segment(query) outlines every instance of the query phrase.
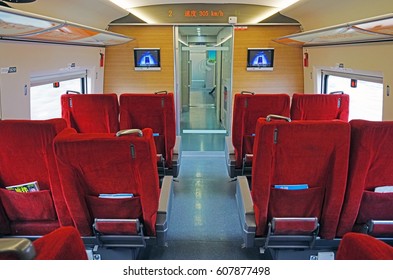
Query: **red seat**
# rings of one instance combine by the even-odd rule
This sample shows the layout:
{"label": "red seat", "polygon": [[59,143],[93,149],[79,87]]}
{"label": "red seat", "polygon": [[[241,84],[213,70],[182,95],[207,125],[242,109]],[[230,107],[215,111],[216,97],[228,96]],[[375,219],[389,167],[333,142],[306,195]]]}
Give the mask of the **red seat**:
{"label": "red seat", "polygon": [[65,94],[61,96],[62,117],[67,121],[68,127],[71,127],[82,133],[92,133],[101,132],[116,133],[119,129],[119,111],[118,98],[116,94],[112,93],[110,94]]}
{"label": "red seat", "polygon": [[344,121],[348,121],[349,113],[349,95],[345,94],[304,94],[296,93],[292,96],[291,111],[291,120],[328,120],[339,119]]}
{"label": "red seat", "polygon": [[73,227],[68,226],[66,227],[61,227],[51,232],[32,242],[26,239],[18,238],[0,238],[0,259],[24,259],[47,260],[88,260],[84,245],[78,231]]}
{"label": "red seat", "polygon": [[384,242],[373,237],[365,234],[349,232],[350,233],[345,234],[339,246],[338,250],[336,254],[336,260],[393,260],[393,247]]}
{"label": "red seat", "polygon": [[[160,190],[156,161],[156,151],[151,128],[150,129],[136,130],[137,134],[118,137],[113,134],[99,133],[93,134],[70,131],[61,135],[55,139],[55,151],[65,199],[76,227],[84,239],[97,238],[104,242],[105,236],[137,236],[138,245],[144,246],[144,236],[155,237],[160,240],[165,238],[166,233],[168,205],[172,188],[172,177],[168,176],[164,177],[162,188]],[[101,194],[132,194],[132,197],[117,197],[101,198]],[[118,240],[115,237],[114,244],[126,244],[124,240]],[[133,242],[132,237],[129,242]]]}
{"label": "red seat", "polygon": [[37,254],[35,258],[37,260],[87,260],[87,256],[84,244],[78,231],[73,227],[62,227],[46,235],[41,238],[34,241],[33,245],[35,248]]}
{"label": "red seat", "polygon": [[[53,149],[54,138],[66,128],[66,123],[62,118],[42,121],[22,120],[6,120],[0,121],[0,180],[1,184],[0,193],[1,204],[0,209],[0,233],[6,235],[25,235],[40,236],[50,232],[61,226],[72,225],[72,221],[62,194]],[[23,193],[7,190],[6,186],[23,184],[37,180],[40,191]]]}
{"label": "red seat", "polygon": [[124,93],[120,95],[120,129],[137,129],[150,128],[153,130],[157,153],[161,155],[165,162],[164,163],[166,168],[170,174],[176,177],[178,175],[180,163],[180,137],[176,137],[176,129],[175,106],[173,93],[159,92],[155,94],[133,93]]}
{"label": "red seat", "polygon": [[372,235],[393,237],[393,192],[378,192],[374,190],[378,187],[393,186],[393,174],[391,166],[391,160],[393,157],[393,151],[390,146],[393,140],[393,121],[376,122],[361,120],[350,120],[351,130],[351,154],[349,168],[347,191],[338,229],[338,234],[341,238],[345,233],[352,231],[357,231],[366,232]]}
{"label": "red seat", "polygon": [[[238,177],[237,193],[239,209],[244,223],[255,219],[254,229],[250,226],[245,226],[244,231],[255,237],[266,237],[272,235],[302,235],[307,234],[329,240],[335,238],[340,214],[345,192],[349,154],[350,128],[348,123],[340,121],[296,121],[292,122],[276,121],[269,122],[260,117],[257,123],[253,154],[251,185],[251,193],[246,179],[242,176]],[[296,190],[280,189],[274,185],[301,185],[296,187],[300,187],[306,183],[308,188]],[[253,242],[245,240],[246,246],[252,246]]]}
{"label": "red seat", "polygon": [[234,95],[233,119],[232,128],[232,137],[227,138],[226,146],[226,153],[228,165],[228,172],[230,177],[234,177],[241,174],[244,158],[246,154],[252,154],[256,122],[259,117],[266,117],[271,114],[289,117],[290,109],[290,98],[288,94],[252,94],[243,92],[243,93]]}

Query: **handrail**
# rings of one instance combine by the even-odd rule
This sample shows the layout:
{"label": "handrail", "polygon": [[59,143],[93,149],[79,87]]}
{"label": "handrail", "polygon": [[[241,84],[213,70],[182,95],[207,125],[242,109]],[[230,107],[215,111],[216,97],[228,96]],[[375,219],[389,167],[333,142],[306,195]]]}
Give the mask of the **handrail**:
{"label": "handrail", "polygon": [[291,122],[291,118],[279,115],[271,114],[266,117],[266,121],[269,122],[273,119],[287,120],[285,121],[290,122]]}
{"label": "handrail", "polygon": [[164,90],[162,91],[158,91],[153,94],[163,94],[167,95],[168,93],[168,92]]}
{"label": "handrail", "polygon": [[248,94],[255,95],[255,93],[250,91],[241,91],[241,94]]}
{"label": "handrail", "polygon": [[140,137],[144,136],[143,135],[143,132],[139,129],[124,129],[126,130],[121,130],[116,133],[116,137],[120,137],[126,135],[136,134]]}
{"label": "handrail", "polygon": [[69,93],[76,94],[82,94],[80,92],[72,90],[68,90],[67,89],[66,94],[71,94]]}

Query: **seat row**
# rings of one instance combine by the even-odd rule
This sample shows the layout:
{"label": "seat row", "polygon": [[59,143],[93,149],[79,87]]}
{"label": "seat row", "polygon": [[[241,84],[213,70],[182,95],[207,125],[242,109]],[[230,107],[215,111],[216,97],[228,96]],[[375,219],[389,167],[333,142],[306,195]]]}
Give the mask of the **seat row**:
{"label": "seat row", "polygon": [[119,98],[115,93],[103,94],[65,94],[61,96],[62,117],[67,121],[67,126],[75,129],[80,133],[115,133],[120,130],[131,129],[140,129],[148,127],[153,129],[155,143],[158,155],[157,160],[160,174],[169,174],[177,177],[179,172],[181,156],[181,140],[180,136],[176,136],[176,124],[174,98],[173,94],[164,91],[153,94],[135,93],[122,93]]}
{"label": "seat row", "polygon": [[[78,133],[73,129],[68,129],[63,118],[44,121],[0,120],[0,183],[0,234],[7,236],[42,236],[62,226],[72,225],[80,232],[86,245],[99,248],[116,247],[144,247],[147,240],[155,240],[159,244],[165,244],[173,192],[173,177],[167,176],[159,183],[155,158],[156,151],[151,129],[127,131],[134,134],[117,137],[113,134],[99,133]],[[393,153],[389,145],[393,137],[393,122],[343,121],[269,121],[260,117],[256,129],[251,186],[245,176],[238,177],[236,196],[244,233],[243,237],[246,248],[262,241],[264,249],[277,248],[321,246],[321,241],[331,247],[347,232],[360,230],[384,239],[392,239],[393,209],[391,186],[393,179],[390,170],[390,163]],[[37,180],[40,191],[22,193],[5,189],[7,187]],[[290,186],[303,187],[299,190],[289,190]],[[382,188],[386,193],[377,191]]]}
{"label": "seat row", "polygon": [[246,247],[252,247],[259,243],[263,249],[328,247],[335,248],[339,241],[347,232],[361,232],[393,242],[393,174],[391,166],[393,151],[389,146],[393,139],[393,121],[375,122],[362,120],[342,121],[295,121],[291,122],[259,118],[256,125],[251,178],[244,176],[238,176],[236,195],[243,231],[243,239]]}
{"label": "seat row", "polygon": [[[19,259],[26,260],[30,259],[41,260],[87,260],[88,256],[86,253],[84,245],[77,230],[72,227],[62,227],[32,242],[24,238],[6,238],[0,239],[0,260],[10,260]],[[393,260],[393,247],[369,235],[358,233],[347,233],[340,242],[335,259],[338,260]]]}
{"label": "seat row", "polygon": [[[77,230],[72,227],[62,227],[32,242],[30,240],[22,238],[6,238],[0,239],[0,260],[10,260],[19,259],[26,260],[30,259],[41,260],[87,260],[88,256],[86,253],[84,245]],[[340,242],[335,259],[338,260],[393,260],[393,247],[369,235],[358,233],[347,233]]]}
{"label": "seat row", "polygon": [[[173,191],[173,176],[164,176],[161,184],[158,176],[156,160],[156,149],[153,132],[150,128],[129,130],[117,136],[112,133],[79,133],[74,129],[68,128],[65,119],[54,119],[42,121],[22,120],[0,120],[0,234],[4,236],[24,236],[35,238],[49,233],[63,226],[74,226],[82,237],[87,247],[103,250],[108,247],[129,248],[138,248],[146,246],[146,241],[151,240],[160,245],[165,245]],[[34,188],[25,185],[31,182],[38,182]]]}
{"label": "seat row", "polygon": [[306,94],[294,93],[291,100],[289,95],[284,93],[280,94],[257,94],[246,92],[242,92],[234,96],[232,131],[232,135],[226,138],[225,149],[228,173],[231,178],[244,174],[251,170],[252,154],[253,144],[255,133],[256,122],[259,117],[266,117],[270,115],[284,116],[288,120],[326,120],[339,119],[344,121],[348,121],[349,107],[349,95],[345,94]]}
{"label": "seat row", "polygon": [[[96,132],[113,133],[121,129],[140,128],[149,127],[153,129],[156,146],[158,152],[157,161],[160,168],[160,174],[170,174],[177,177],[179,171],[181,156],[180,136],[176,136],[176,126],[174,98],[173,94],[164,91],[154,94],[122,93],[119,98],[116,94],[66,94],[61,97],[62,116],[67,122],[68,126],[74,128],[81,133]],[[289,94],[258,94],[244,92],[235,95],[234,100],[232,138],[227,140],[228,170],[231,178],[243,172],[248,161],[246,155],[251,154],[256,120],[260,117],[265,117],[270,114],[280,115],[294,119],[320,120],[325,119],[339,119],[348,120],[349,96],[344,94],[338,95],[303,94],[294,94],[291,104]]]}

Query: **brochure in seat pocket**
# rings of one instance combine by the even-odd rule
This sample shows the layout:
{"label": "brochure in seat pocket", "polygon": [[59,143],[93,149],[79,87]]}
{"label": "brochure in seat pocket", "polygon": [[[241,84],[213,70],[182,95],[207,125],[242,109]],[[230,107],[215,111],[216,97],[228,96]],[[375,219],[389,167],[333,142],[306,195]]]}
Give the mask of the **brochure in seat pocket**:
{"label": "brochure in seat pocket", "polygon": [[379,186],[381,187],[376,187],[374,190],[374,192],[385,193],[392,193],[393,191],[393,186]]}
{"label": "brochure in seat pocket", "polygon": [[300,190],[309,189],[308,184],[298,184],[294,185],[274,185],[274,188],[277,189],[294,190]]}
{"label": "brochure in seat pocket", "polygon": [[117,193],[113,194],[99,194],[99,198],[119,198],[117,199],[126,198],[132,198],[133,196],[133,194],[131,193]]}

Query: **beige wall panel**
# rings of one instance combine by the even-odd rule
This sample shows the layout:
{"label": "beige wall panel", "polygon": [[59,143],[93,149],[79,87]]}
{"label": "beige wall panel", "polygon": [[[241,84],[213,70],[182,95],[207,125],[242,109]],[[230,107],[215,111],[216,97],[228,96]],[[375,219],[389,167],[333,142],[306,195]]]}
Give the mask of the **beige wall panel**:
{"label": "beige wall panel", "polygon": [[[280,37],[299,32],[300,30],[298,26],[248,26],[246,30],[235,30],[233,81],[233,93],[237,93],[244,90],[251,91],[258,93],[285,93],[292,94],[295,92],[303,92],[302,52],[301,48],[296,48],[276,43],[272,40]],[[247,57],[247,48],[275,48],[274,63],[274,71],[246,71]]]}
{"label": "beige wall panel", "polygon": [[[174,89],[174,62],[173,39],[173,26],[111,26],[110,31],[126,35],[136,39],[128,43],[117,46],[106,47],[106,52],[104,82],[104,91],[107,93],[111,92],[119,94],[126,92],[145,93],[154,92],[164,90],[172,93]],[[134,57],[133,48],[161,48],[161,71],[134,71]]]}

